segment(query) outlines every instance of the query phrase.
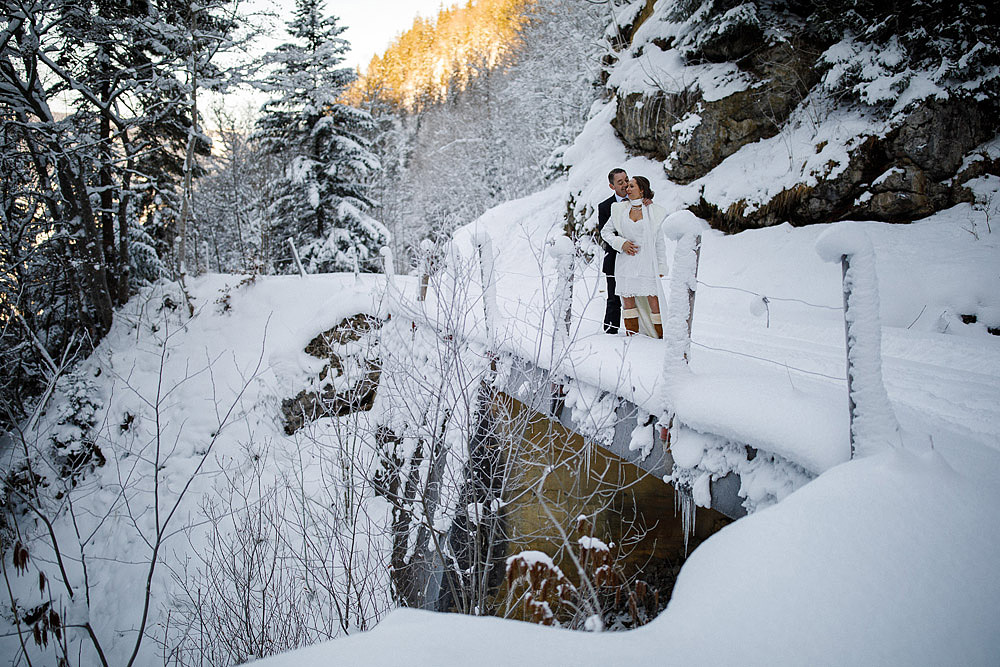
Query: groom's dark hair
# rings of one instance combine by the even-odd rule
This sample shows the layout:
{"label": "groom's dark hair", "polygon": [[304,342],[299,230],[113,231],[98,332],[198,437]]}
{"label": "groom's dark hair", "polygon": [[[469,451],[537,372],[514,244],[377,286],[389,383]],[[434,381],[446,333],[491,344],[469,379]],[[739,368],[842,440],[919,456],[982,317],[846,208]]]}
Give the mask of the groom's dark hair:
{"label": "groom's dark hair", "polygon": [[620,168],[615,168],[610,171],[608,175],[608,182],[613,183],[616,174],[621,173],[626,173],[624,169]]}

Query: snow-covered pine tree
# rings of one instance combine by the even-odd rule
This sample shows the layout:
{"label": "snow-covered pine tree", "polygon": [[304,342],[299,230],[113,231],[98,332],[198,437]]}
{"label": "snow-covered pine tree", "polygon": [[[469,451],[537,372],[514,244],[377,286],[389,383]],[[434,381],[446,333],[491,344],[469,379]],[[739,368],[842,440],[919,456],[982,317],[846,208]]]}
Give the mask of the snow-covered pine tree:
{"label": "snow-covered pine tree", "polygon": [[[0,373],[10,380],[0,383],[0,424],[22,417],[40,388],[35,371],[53,372],[47,358],[60,359],[72,340],[94,346],[110,328],[115,308],[126,301],[138,284],[161,277],[175,231],[163,205],[176,193],[189,134],[194,82],[182,80],[194,65],[201,80],[217,86],[219,72],[210,66],[210,56],[229,46],[234,31],[242,24],[233,0],[144,0],[125,3],[108,0],[52,0],[30,3],[2,0],[0,52],[0,149],[4,187],[0,188],[0,256],[4,270],[0,276]],[[196,148],[207,153],[208,140],[197,134]],[[194,30],[190,18],[199,16]]]}
{"label": "snow-covered pine tree", "polygon": [[294,241],[309,272],[348,270],[355,252],[363,269],[377,268],[378,249],[387,242],[388,233],[384,226],[365,212],[371,204],[365,183],[380,165],[370,148],[366,135],[375,127],[369,113],[337,101],[354,78],[352,69],[339,66],[349,47],[335,16],[324,16],[324,0],[297,0],[293,19],[287,25],[292,41],[280,46],[264,58],[275,69],[258,85],[274,97],[264,105],[255,136],[268,152],[276,155],[284,164],[283,174],[270,187],[268,258],[277,271],[292,271],[295,267],[286,244],[289,237]]}

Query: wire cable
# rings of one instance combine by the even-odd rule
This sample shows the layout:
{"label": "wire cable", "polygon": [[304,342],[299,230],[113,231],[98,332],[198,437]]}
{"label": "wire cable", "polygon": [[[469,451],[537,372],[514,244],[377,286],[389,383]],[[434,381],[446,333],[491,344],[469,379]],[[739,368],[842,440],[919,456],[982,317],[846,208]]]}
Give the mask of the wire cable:
{"label": "wire cable", "polygon": [[844,306],[831,306],[811,303],[802,299],[787,297],[780,297],[762,294],[746,289],[732,286],[716,285],[708,284],[701,280],[697,280],[697,284],[710,288],[737,291],[768,299],[770,301],[775,301],[796,302],[808,306],[825,310],[842,311]]}
{"label": "wire cable", "polygon": [[788,370],[794,370],[798,372],[821,377],[833,380],[846,382],[846,377],[833,376],[815,371],[812,371],[792,366],[786,363],[738,351],[715,347],[706,345],[697,341],[692,340],[691,344],[695,346],[709,350],[746,357],[780,366]]}

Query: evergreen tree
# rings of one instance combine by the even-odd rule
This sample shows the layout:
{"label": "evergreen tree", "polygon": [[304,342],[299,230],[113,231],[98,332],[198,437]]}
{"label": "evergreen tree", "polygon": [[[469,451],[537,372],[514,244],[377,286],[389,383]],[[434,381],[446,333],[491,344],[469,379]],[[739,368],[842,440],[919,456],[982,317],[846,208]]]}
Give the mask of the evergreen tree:
{"label": "evergreen tree", "polygon": [[[230,37],[239,23],[232,0],[137,0],[126,3],[109,0],[48,0],[30,3],[0,0],[0,137],[5,187],[0,188],[0,256],[5,264],[0,289],[0,367],[14,381],[0,384],[0,420],[22,417],[28,396],[37,392],[37,382],[23,381],[35,366],[54,373],[50,359],[59,359],[71,342],[95,345],[110,328],[115,308],[125,302],[139,283],[163,277],[162,249],[168,249],[175,234],[169,226],[157,231],[151,219],[167,220],[162,203],[176,196],[187,144],[207,153],[208,139],[192,131],[197,77],[219,82],[210,57],[232,44]],[[7,391],[19,385],[28,391]]]}
{"label": "evergreen tree", "polygon": [[384,226],[364,212],[372,203],[367,194],[366,182],[380,165],[370,149],[366,135],[374,128],[370,114],[337,101],[355,76],[350,68],[338,67],[350,45],[339,36],[344,30],[334,17],[325,17],[323,0],[297,0],[294,17],[287,26],[293,41],[282,45],[265,57],[275,70],[259,85],[274,97],[264,105],[256,136],[267,152],[277,155],[284,165],[284,173],[271,185],[269,213],[270,259],[278,270],[294,270],[286,240],[293,239],[309,271],[349,270],[353,265],[352,253],[356,253],[362,268],[377,268],[378,249],[389,239]]}

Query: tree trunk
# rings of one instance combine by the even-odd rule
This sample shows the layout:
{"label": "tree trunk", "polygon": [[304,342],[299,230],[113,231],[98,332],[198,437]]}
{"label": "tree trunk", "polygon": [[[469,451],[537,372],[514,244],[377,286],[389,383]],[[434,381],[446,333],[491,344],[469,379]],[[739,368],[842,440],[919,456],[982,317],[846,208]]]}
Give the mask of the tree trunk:
{"label": "tree trunk", "polygon": [[197,69],[195,41],[194,35],[197,21],[197,14],[192,5],[189,5],[189,27],[191,39],[191,51],[189,59],[188,72],[191,89],[191,120],[185,158],[182,203],[178,234],[179,238],[178,255],[178,263],[180,277],[182,284],[186,273],[186,259],[187,225],[190,212],[192,195],[195,145],[198,133],[197,78]]}
{"label": "tree trunk", "polygon": [[118,281],[118,290],[115,301],[116,305],[122,305],[128,300],[130,279],[130,261],[128,231],[128,209],[131,198],[130,184],[134,161],[127,132],[122,129],[121,140],[125,154],[130,156],[126,163],[126,169],[122,177],[122,182],[119,196],[118,217],[119,250],[118,255],[119,268]]}
{"label": "tree trunk", "polygon": [[93,319],[91,334],[96,341],[109,331],[113,315],[113,307],[108,286],[106,267],[103,259],[95,216],[89,200],[89,193],[83,173],[82,163],[73,168],[65,158],[60,160],[58,171],[61,191],[65,200],[70,204],[83,231],[81,261],[82,273],[85,281],[84,290],[86,301]]}
{"label": "tree trunk", "polygon": [[99,176],[101,211],[100,209],[101,249],[106,269],[106,278],[109,294],[117,302],[118,290],[117,279],[119,269],[115,245],[114,218],[113,177],[112,173],[111,126],[110,114],[107,106],[110,101],[110,79],[109,64],[106,57],[102,55],[100,96],[103,107],[101,111],[99,126],[99,138],[101,162]]}

